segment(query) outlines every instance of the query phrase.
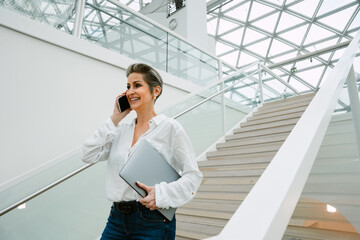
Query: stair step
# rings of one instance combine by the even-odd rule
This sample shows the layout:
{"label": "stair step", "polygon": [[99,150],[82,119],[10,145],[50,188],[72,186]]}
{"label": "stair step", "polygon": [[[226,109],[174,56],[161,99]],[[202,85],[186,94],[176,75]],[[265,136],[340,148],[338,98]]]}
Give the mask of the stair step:
{"label": "stair step", "polygon": [[229,171],[219,171],[215,172],[209,171],[204,171],[203,174],[204,177],[233,177],[252,176],[259,176],[264,172],[265,168],[260,168],[260,169],[242,170],[235,171],[237,170]]}
{"label": "stair step", "polygon": [[210,218],[220,219],[224,219],[228,220],[232,217],[233,213],[231,213],[220,211],[216,211],[202,210],[196,209],[179,208],[176,212],[177,215],[181,214],[181,215],[200,216]]}
{"label": "stair step", "polygon": [[291,109],[304,107],[306,108],[309,104],[309,102],[307,101],[303,102],[298,102],[286,105],[280,106],[276,108],[272,108],[264,109],[260,108],[257,112],[254,112],[253,116],[257,115],[266,114],[268,113],[279,112]]}
{"label": "stair step", "polygon": [[180,239],[180,238],[177,237],[181,237],[181,239],[191,239],[192,240],[197,239],[195,240],[201,239],[205,239],[209,237],[208,235],[201,234],[193,232],[192,232],[188,230],[177,229],[176,232],[176,240]]}
{"label": "stair step", "polygon": [[224,137],[226,142],[216,144],[217,148],[227,147],[238,146],[244,146],[255,145],[265,143],[285,141],[289,134],[287,133],[281,133],[279,134],[275,134],[263,136],[241,139],[233,139],[228,137]]}
{"label": "stair step", "polygon": [[296,125],[294,124],[290,124],[292,125],[287,125],[271,128],[257,130],[253,130],[249,131],[241,129],[242,128],[236,129],[234,131],[234,135],[238,135],[238,138],[244,138],[258,136],[268,135],[278,133],[290,133],[290,132],[293,128]]}
{"label": "stair step", "polygon": [[223,192],[236,192],[241,193],[241,192],[245,193],[249,193],[251,189],[252,189],[254,185],[249,185],[251,184],[245,185],[227,185],[223,186],[219,185],[214,185],[204,184],[199,187],[198,192],[217,192],[221,194]]}
{"label": "stair step", "polygon": [[199,192],[201,193],[197,193],[196,198],[199,199],[206,199],[225,200],[230,200],[243,201],[247,195],[247,193],[222,193],[222,194],[207,192]]}
{"label": "stair step", "polygon": [[251,120],[249,120],[246,122],[241,123],[241,128],[249,126],[260,125],[260,124],[269,123],[286,120],[293,119],[298,119],[302,116],[303,112],[301,111],[299,112],[282,115],[271,117],[259,119]]}
{"label": "stair step", "polygon": [[218,185],[225,184],[255,184],[257,181],[259,177],[257,176],[250,176],[246,177],[234,177],[230,178],[224,177],[219,177],[215,178],[205,177],[203,179],[202,184],[220,184]]}
{"label": "stair step", "polygon": [[178,221],[177,222],[177,228],[180,230],[185,229],[192,229],[194,232],[195,230],[197,234],[205,235],[208,237],[214,236],[219,234],[221,231],[223,227],[219,226],[210,226],[205,224],[193,223]]}
{"label": "stair step", "polygon": [[269,157],[266,156],[266,157],[257,158],[253,159],[239,159],[219,160],[214,160],[200,161],[198,162],[198,166],[203,169],[217,167],[226,166],[230,166],[234,165],[236,166],[241,165],[263,163],[268,163],[271,161],[272,157],[273,156]]}
{"label": "stair step", "polygon": [[259,110],[258,112],[254,112],[252,117],[249,117],[248,120],[249,121],[261,119],[278,116],[285,115],[298,112],[303,112],[306,110],[307,106],[308,105],[304,105],[304,106],[288,109],[281,110],[277,111],[273,111],[268,113],[262,112]]}
{"label": "stair step", "polygon": [[273,151],[271,152],[253,153],[249,154],[231,155],[233,156],[224,155],[218,156],[220,155],[214,156],[207,156],[207,158],[209,161],[218,160],[235,160],[233,159],[239,160],[243,159],[246,161],[250,161],[253,159],[262,159],[270,157],[272,158],[275,156],[276,152],[277,151]]}
{"label": "stair step", "polygon": [[218,151],[235,150],[250,150],[250,152],[253,152],[253,149],[261,149],[265,151],[268,151],[265,149],[274,149],[274,147],[278,147],[282,145],[284,141],[277,141],[261,143],[248,145],[238,145],[236,141],[231,141],[233,142],[228,142],[223,144],[219,144],[217,145],[217,149]]}
{"label": "stair step", "polygon": [[[245,137],[240,134],[236,134],[230,135],[225,136],[225,140],[226,142],[235,141],[239,142],[241,144],[245,145],[249,144],[254,144],[271,141],[271,139],[276,139],[276,141],[279,141],[287,138],[290,132],[288,131],[289,132],[284,132],[269,134],[265,135]],[[221,144],[223,143],[218,143]]]}
{"label": "stair step", "polygon": [[240,201],[234,202],[227,201],[229,202],[223,201],[199,201],[199,199],[194,199],[194,200],[187,204],[181,207],[181,208],[192,209],[198,209],[202,210],[221,211],[230,213],[234,213],[236,209],[240,206],[241,202]]}
{"label": "stair step", "polygon": [[234,129],[234,133],[242,133],[251,131],[255,130],[259,130],[273,128],[285,126],[290,125],[294,125],[298,122],[299,118],[292,118],[294,119],[290,119],[273,122],[261,124],[249,126],[238,128]]}
{"label": "stair step", "polygon": [[305,95],[299,96],[276,101],[264,103],[262,109],[278,108],[282,106],[292,105],[296,103],[305,102],[308,104],[310,103],[314,96],[314,94],[309,94]]}
{"label": "stair step", "polygon": [[315,95],[317,93],[311,93],[302,95],[299,96],[295,96],[284,99],[264,103],[263,106],[267,106],[265,107],[276,105],[283,103],[288,103],[296,101],[301,101],[305,99],[311,100]]}
{"label": "stair step", "polygon": [[221,156],[228,156],[246,154],[267,152],[271,152],[276,151],[281,147],[282,143],[283,142],[276,142],[278,143],[267,144],[263,144],[263,147],[259,148],[255,147],[257,146],[250,147],[226,148],[222,148],[217,151],[209,152],[207,152],[206,156],[208,157]]}
{"label": "stair step", "polygon": [[244,170],[259,169],[263,169],[267,167],[268,165],[268,163],[253,163],[251,164],[247,164],[229,165],[220,166],[204,167],[200,167],[200,169],[202,172],[215,171],[220,171],[239,170]]}

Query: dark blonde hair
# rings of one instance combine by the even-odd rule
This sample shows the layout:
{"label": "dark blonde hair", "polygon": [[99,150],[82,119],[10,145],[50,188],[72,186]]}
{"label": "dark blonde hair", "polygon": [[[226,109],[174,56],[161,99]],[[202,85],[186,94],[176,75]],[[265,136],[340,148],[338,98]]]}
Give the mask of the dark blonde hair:
{"label": "dark blonde hair", "polygon": [[162,93],[163,85],[163,81],[160,75],[155,69],[148,65],[141,63],[136,63],[129,66],[126,71],[126,75],[127,77],[132,73],[138,73],[142,74],[144,79],[149,86],[151,94],[152,92],[153,94],[155,86],[160,86],[161,89],[160,94],[156,97],[156,101]]}

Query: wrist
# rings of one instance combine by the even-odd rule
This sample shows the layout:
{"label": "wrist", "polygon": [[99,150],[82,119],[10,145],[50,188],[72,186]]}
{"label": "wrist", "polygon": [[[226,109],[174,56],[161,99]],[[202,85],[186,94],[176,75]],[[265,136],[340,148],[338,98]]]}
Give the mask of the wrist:
{"label": "wrist", "polygon": [[121,117],[114,114],[110,116],[111,119],[115,127],[116,126],[117,126],[121,120]]}

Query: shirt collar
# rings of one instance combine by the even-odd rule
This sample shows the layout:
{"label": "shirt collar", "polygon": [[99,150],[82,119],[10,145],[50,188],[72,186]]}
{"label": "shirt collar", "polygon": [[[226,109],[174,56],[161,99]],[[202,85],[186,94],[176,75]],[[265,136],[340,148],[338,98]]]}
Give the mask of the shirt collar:
{"label": "shirt collar", "polygon": [[[166,118],[165,115],[161,114],[157,115],[150,120],[149,124],[150,126],[154,124],[157,126]],[[132,122],[133,125],[137,124],[136,123],[137,118],[134,118]]]}

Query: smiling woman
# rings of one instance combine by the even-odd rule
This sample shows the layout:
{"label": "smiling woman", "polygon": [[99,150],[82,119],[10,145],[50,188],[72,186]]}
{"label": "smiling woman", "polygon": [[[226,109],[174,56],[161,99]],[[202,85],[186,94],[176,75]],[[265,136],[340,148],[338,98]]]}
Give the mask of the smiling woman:
{"label": "smiling woman", "polygon": [[[133,64],[128,67],[126,74],[128,78],[127,91],[117,97],[126,95],[131,107],[121,113],[115,102],[112,116],[98,128],[93,136],[86,140],[82,149],[82,161],[89,163],[108,160],[106,178],[106,191],[108,199],[113,202],[107,224],[102,235],[101,240],[114,239],[175,239],[176,217],[169,221],[155,209],[162,208],[177,208],[187,203],[194,197],[202,179],[202,175],[198,168],[192,146],[182,126],[176,121],[163,115],[157,115],[154,109],[155,100],[161,95],[163,80],[156,70],[146,64]],[[120,178],[119,173],[131,154],[136,151],[138,144],[145,139],[169,162],[169,163],[181,176],[178,180],[170,183],[162,182],[151,187],[140,183],[137,184],[147,192],[147,196],[143,198],[138,194],[125,182]],[[134,110],[138,116],[129,124],[121,122],[128,113]]]}

